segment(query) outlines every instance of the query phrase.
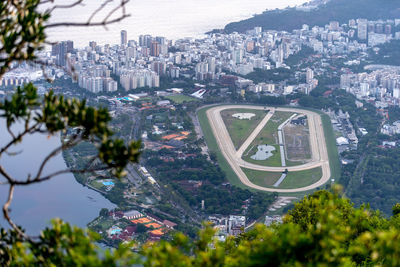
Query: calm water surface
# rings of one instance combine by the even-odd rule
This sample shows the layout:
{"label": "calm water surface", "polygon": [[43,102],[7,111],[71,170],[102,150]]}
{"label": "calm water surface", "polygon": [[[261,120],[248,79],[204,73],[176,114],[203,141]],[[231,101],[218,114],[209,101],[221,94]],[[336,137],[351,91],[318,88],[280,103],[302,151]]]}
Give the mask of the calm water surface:
{"label": "calm water surface", "polygon": [[[76,182],[72,174],[65,174],[54,178],[49,181],[34,185],[19,187],[15,190],[15,200],[13,201],[11,214],[16,223],[23,226],[29,233],[36,234],[48,224],[52,218],[58,217],[80,227],[84,227],[97,216],[101,208],[111,208],[115,206],[100,194],[83,186]],[[22,153],[14,157],[6,156],[0,159],[0,163],[4,166],[9,173],[15,177],[24,178],[29,172],[34,173],[42,161],[50,151],[60,144],[59,137],[50,137],[43,135],[34,135],[26,138],[21,145],[13,147],[10,151],[17,152],[22,151]],[[66,164],[60,154],[51,161],[45,170],[46,174],[56,170],[66,169]],[[4,120],[0,120],[0,147],[11,139],[5,128]],[[0,186],[0,198],[2,206],[8,193],[6,186]],[[0,224],[2,227],[8,226],[1,215]],[[1,176],[0,180],[3,181]]]}
{"label": "calm water surface", "polygon": [[[121,22],[108,26],[108,31],[102,27],[97,27],[96,29],[80,28],[73,27],[60,29],[52,29],[47,32],[51,40],[56,41],[70,39],[74,41],[77,46],[87,46],[89,41],[95,41],[101,44],[112,44],[120,42],[120,32],[123,28],[128,31],[128,39],[137,39],[139,34],[147,34],[163,36],[174,40],[185,37],[203,37],[205,32],[209,31],[216,28],[222,28],[228,23],[248,18],[256,14],[261,13],[267,9],[283,8],[302,4],[309,1],[305,0],[193,0],[131,0],[127,5],[127,13],[132,15]],[[60,9],[53,14],[52,21],[56,22],[73,21],[77,22],[86,21],[90,15],[103,1],[97,0],[84,0],[84,6],[80,6],[68,11]],[[98,15],[99,21],[103,18],[108,9]],[[55,3],[67,3],[72,1],[56,0]],[[121,1],[113,1],[117,3]]]}

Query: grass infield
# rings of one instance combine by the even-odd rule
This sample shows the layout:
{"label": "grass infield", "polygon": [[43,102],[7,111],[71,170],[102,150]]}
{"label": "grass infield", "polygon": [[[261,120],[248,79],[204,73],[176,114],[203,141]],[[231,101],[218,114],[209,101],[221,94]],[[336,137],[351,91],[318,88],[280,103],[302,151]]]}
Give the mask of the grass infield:
{"label": "grass infield", "polygon": [[[206,107],[199,110],[197,113],[204,137],[210,152],[215,154],[220,167],[225,174],[229,182],[233,185],[253,191],[257,191],[242,184],[239,179],[223,156],[219,149],[206,115],[206,111],[212,107]],[[330,122],[329,116],[318,110],[303,108],[298,109],[310,110],[321,115],[322,124],[324,131],[328,153],[331,171],[331,177],[337,181],[340,179],[340,175],[341,169],[336,145],[334,135],[333,128]],[[291,172],[289,176],[284,181],[279,188],[289,188],[297,183],[297,187],[301,187],[308,183],[310,179],[301,179],[308,174],[301,172]],[[295,193],[280,193],[280,195],[301,197],[314,191],[323,188],[318,188],[310,191]],[[311,172],[311,178],[314,173],[312,180],[314,179],[318,180],[321,176],[317,177],[318,172],[321,172],[321,168],[320,167],[309,170],[303,172]],[[292,176],[291,174],[295,174],[295,173],[299,174]]]}

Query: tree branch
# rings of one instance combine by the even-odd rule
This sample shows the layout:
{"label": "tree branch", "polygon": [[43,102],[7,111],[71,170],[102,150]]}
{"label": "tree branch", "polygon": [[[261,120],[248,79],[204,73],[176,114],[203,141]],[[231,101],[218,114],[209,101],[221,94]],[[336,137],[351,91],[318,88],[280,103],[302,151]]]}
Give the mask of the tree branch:
{"label": "tree branch", "polygon": [[0,157],[5,152],[13,145],[19,142],[26,134],[30,134],[35,132],[37,131],[34,131],[36,127],[40,125],[39,121],[38,123],[37,121],[33,126],[26,128],[25,126],[25,130],[21,133],[20,133],[14,138],[6,145],[2,148],[0,150]]}
{"label": "tree branch", "polygon": [[100,7],[93,12],[89,18],[88,20],[89,24],[96,15],[97,14],[106,6],[114,0],[107,0],[103,2]]}
{"label": "tree branch", "polygon": [[[64,27],[80,27],[103,26],[105,27],[110,24],[116,23],[130,16],[130,14],[128,14],[127,15],[125,5],[131,0],[121,0],[119,5],[117,6],[108,13],[102,21],[94,22],[92,22],[92,20],[96,14],[97,14],[106,6],[114,0],[105,0],[90,16],[88,20],[85,22],[67,22],[51,23],[46,25],[45,28]],[[118,11],[118,10],[122,10],[122,14],[118,17],[114,19],[110,20],[109,19],[114,13]],[[74,3],[72,3],[76,5],[83,1],[81,1],[79,0]],[[50,9],[50,14],[53,10],[55,9]]]}
{"label": "tree branch", "polygon": [[10,134],[13,139],[15,139],[16,138],[14,133],[12,131],[9,125],[7,125],[7,130],[9,134]]}
{"label": "tree branch", "polygon": [[27,239],[29,239],[29,237],[14,223],[9,214],[9,208],[11,204],[13,197],[14,190],[15,186],[14,185],[10,185],[9,189],[8,198],[6,202],[3,206],[3,215],[4,217],[12,228],[22,237],[24,237]]}
{"label": "tree branch", "polygon": [[97,26],[105,26],[121,21],[126,18],[131,16],[129,14],[125,14],[120,17],[109,21],[93,22],[87,22],[77,23],[65,22],[49,24],[45,26],[46,28],[61,27],[78,27]]}
{"label": "tree branch", "polygon": [[[37,173],[33,181],[39,179],[42,174],[44,168],[50,159],[57,155],[59,153],[63,150],[76,145],[83,140],[79,137],[81,136],[74,135],[74,138],[70,140],[65,144],[63,144],[55,149],[50,153],[49,153],[43,161],[39,168]],[[30,180],[29,178],[28,181]]]}
{"label": "tree branch", "polygon": [[14,180],[6,171],[3,166],[0,165],[0,174],[4,176],[6,179],[8,183],[8,184],[12,184]]}
{"label": "tree branch", "polygon": [[[70,4],[66,5],[54,5],[49,11],[49,13],[53,12],[56,9],[61,9],[72,8],[81,4],[82,4],[83,0],[78,0]],[[46,1],[44,2],[48,2],[50,1]],[[43,2],[40,3],[43,4]]]}
{"label": "tree branch", "polygon": [[41,177],[37,179],[23,181],[19,181],[13,180],[12,184],[19,186],[28,185],[43,182],[49,180],[54,177],[57,176],[67,173],[86,173],[98,171],[107,170],[111,169],[111,167],[106,166],[108,167],[103,167],[88,169],[66,169],[54,172],[48,175]]}

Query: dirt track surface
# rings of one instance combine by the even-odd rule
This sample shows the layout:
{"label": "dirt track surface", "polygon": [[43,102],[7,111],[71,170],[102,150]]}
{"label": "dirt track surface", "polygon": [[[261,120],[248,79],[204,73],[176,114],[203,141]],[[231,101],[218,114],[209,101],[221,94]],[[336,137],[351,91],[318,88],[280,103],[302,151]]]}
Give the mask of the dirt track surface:
{"label": "dirt track surface", "polygon": [[[220,114],[222,110],[237,108],[242,108],[260,110],[264,110],[265,106],[231,105],[225,105],[211,108],[206,111],[207,117],[220,150],[227,161],[242,183],[247,186],[256,189],[264,191],[286,193],[308,191],[324,185],[329,179],[331,175],[329,161],[324,132],[320,115],[312,111],[288,108],[268,108],[270,111],[245,141],[238,151],[236,151],[227,129]],[[271,167],[258,165],[244,161],[241,157],[243,153],[264,127],[275,111],[279,111],[299,113],[306,115],[308,120],[309,126],[312,160],[306,164],[289,167]],[[322,167],[322,176],[320,180],[315,183],[305,187],[290,189],[285,189],[269,188],[256,185],[250,181],[240,167],[262,171],[283,172],[286,168],[289,171],[299,171],[311,169],[318,167]]]}

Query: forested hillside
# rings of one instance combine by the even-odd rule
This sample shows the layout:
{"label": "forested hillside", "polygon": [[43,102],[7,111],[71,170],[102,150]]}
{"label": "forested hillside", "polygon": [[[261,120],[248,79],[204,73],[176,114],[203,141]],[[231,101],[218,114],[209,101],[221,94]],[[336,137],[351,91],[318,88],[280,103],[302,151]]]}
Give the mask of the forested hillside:
{"label": "forested hillside", "polygon": [[[319,191],[306,197],[292,209],[284,219],[284,223],[268,227],[260,224],[255,226],[253,230],[236,237],[232,236],[222,242],[215,238],[215,230],[210,227],[204,227],[194,241],[178,233],[172,241],[163,241],[136,249],[139,253],[132,253],[126,245],[112,252],[102,253],[93,243],[95,236],[59,221],[54,222],[52,228],[44,230],[38,242],[24,242],[14,235],[0,232],[0,265],[5,266],[194,266],[400,266],[400,204],[394,205],[392,218],[383,218],[380,213],[364,207],[354,208],[350,201],[337,194],[324,191]],[[6,236],[13,236],[13,238],[3,238]]]}
{"label": "forested hillside", "polygon": [[371,20],[400,18],[400,1],[392,0],[332,0],[325,5],[321,5],[319,8],[309,12],[296,10],[296,8],[290,8],[283,10],[276,10],[266,11],[261,14],[245,20],[228,24],[225,28],[225,32],[230,33],[235,31],[242,32],[253,28],[257,26],[261,26],[265,29],[278,30],[284,30],[289,31],[301,28],[303,24],[323,26],[331,21],[338,21],[341,23],[348,23],[348,19],[365,18]]}

